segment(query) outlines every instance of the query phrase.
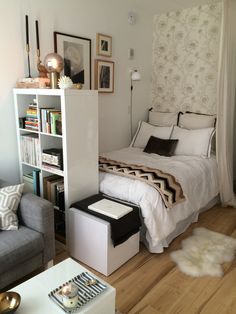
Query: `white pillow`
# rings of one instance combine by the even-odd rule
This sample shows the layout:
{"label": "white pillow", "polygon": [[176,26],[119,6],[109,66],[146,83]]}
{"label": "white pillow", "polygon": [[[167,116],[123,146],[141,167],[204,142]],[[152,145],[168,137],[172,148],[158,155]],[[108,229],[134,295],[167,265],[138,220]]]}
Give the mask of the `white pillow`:
{"label": "white pillow", "polygon": [[146,147],[148,141],[151,135],[162,139],[169,139],[172,131],[173,130],[173,126],[167,127],[155,126],[150,124],[140,120],[138,128],[136,132],[130,145],[130,146],[142,148]]}
{"label": "white pillow", "polygon": [[0,230],[17,230],[18,228],[18,221],[16,213],[21,197],[21,196],[23,189],[24,184],[18,184],[20,185],[8,186],[0,189]]}
{"label": "white pillow", "polygon": [[154,111],[150,110],[149,113],[149,123],[160,126],[168,126],[177,125],[178,117],[178,113],[162,112]]}
{"label": "white pillow", "polygon": [[177,124],[181,127],[188,129],[196,129],[211,128],[215,127],[216,116],[214,115],[209,115],[190,113],[183,113],[185,114],[180,114],[179,119],[179,123]]}
{"label": "white pillow", "polygon": [[206,157],[210,157],[211,144],[212,136],[214,135],[215,129],[213,128],[209,128],[190,130],[182,128],[175,126],[171,135],[171,139],[177,139],[179,140],[176,147],[175,151],[175,155],[194,155]]}

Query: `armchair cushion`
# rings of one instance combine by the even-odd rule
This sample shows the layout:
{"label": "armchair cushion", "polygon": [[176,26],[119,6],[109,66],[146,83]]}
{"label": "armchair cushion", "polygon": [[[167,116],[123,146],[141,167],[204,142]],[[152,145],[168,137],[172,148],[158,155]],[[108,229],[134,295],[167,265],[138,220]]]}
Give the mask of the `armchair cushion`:
{"label": "armchair cushion", "polygon": [[26,193],[22,196],[19,208],[19,216],[20,224],[39,232],[43,234],[44,246],[44,263],[46,263],[55,257],[55,244],[54,235],[55,237],[54,228],[54,211],[52,203],[31,193]]}
{"label": "armchair cushion", "polygon": [[8,231],[1,232],[1,239],[0,262],[0,275],[5,272],[30,259],[37,255],[43,251],[44,244],[43,237],[40,233],[23,226],[20,226],[18,230]]}
{"label": "armchair cushion", "polygon": [[0,190],[0,229],[3,230],[17,230],[18,228],[18,221],[16,213],[21,197],[21,196],[23,189],[24,184],[18,184],[20,185],[8,186],[1,189]]}

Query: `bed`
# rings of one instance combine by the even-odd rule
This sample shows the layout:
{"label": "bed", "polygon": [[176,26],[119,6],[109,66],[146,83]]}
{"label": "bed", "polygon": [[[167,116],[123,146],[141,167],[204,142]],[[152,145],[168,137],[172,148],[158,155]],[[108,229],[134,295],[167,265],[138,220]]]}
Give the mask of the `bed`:
{"label": "bed", "polygon": [[[217,203],[219,190],[218,186],[217,169],[217,165],[215,157],[209,154],[209,146],[203,148],[207,151],[207,156],[198,153],[184,155],[181,150],[181,137],[177,132],[184,132],[177,127],[175,131],[166,128],[171,132],[165,135],[163,129],[152,129],[151,134],[156,132],[164,138],[179,137],[179,146],[175,151],[180,153],[169,156],[165,156],[154,153],[145,153],[143,147],[150,137],[150,133],[144,128],[153,128],[142,121],[143,130],[140,138],[140,132],[136,133],[130,147],[102,154],[103,158],[109,159],[133,165],[143,165],[150,168],[156,168],[173,175],[182,188],[185,199],[175,204],[170,209],[166,206],[160,193],[152,186],[142,181],[108,172],[100,171],[100,191],[108,196],[139,205],[143,222],[143,226],[141,232],[141,239],[151,253],[161,253],[177,235],[185,231],[190,224],[197,221],[200,212],[211,207]],[[199,149],[198,136],[200,140],[203,136],[201,131],[196,137],[196,130],[194,134],[195,147],[197,145]],[[189,138],[187,149],[188,153],[194,138]],[[186,143],[186,134],[184,134],[185,140]],[[193,144],[194,153],[195,148]]]}

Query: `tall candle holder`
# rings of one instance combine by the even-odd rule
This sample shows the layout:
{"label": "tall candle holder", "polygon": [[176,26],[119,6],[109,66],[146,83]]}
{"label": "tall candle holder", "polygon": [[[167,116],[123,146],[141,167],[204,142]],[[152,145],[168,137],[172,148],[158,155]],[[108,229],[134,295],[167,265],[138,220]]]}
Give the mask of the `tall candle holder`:
{"label": "tall candle holder", "polygon": [[25,16],[26,30],[26,49],[28,64],[28,78],[31,78],[30,65],[30,53],[29,38],[29,34],[28,19],[28,15]]}
{"label": "tall candle holder", "polygon": [[47,78],[48,71],[47,70],[43,64],[41,63],[40,56],[40,48],[39,35],[38,20],[35,21],[36,37],[37,54],[37,68],[39,72],[39,77],[42,78]]}

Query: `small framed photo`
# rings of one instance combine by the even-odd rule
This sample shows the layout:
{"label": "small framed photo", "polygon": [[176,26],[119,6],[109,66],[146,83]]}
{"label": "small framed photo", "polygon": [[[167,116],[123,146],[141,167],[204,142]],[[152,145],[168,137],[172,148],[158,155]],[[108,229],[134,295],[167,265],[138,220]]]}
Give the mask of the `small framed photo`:
{"label": "small framed photo", "polygon": [[112,37],[110,36],[98,33],[97,34],[97,55],[102,56],[111,57],[112,55]]}
{"label": "small framed photo", "polygon": [[110,61],[102,60],[95,60],[95,89],[99,90],[98,91],[98,92],[109,93],[113,93],[114,91],[114,62]]}
{"label": "small framed photo", "polygon": [[54,46],[55,52],[62,56],[64,60],[64,64],[63,75],[70,77],[74,84],[82,83],[84,89],[91,89],[91,39],[76,36],[62,33],[58,32],[54,32]]}

